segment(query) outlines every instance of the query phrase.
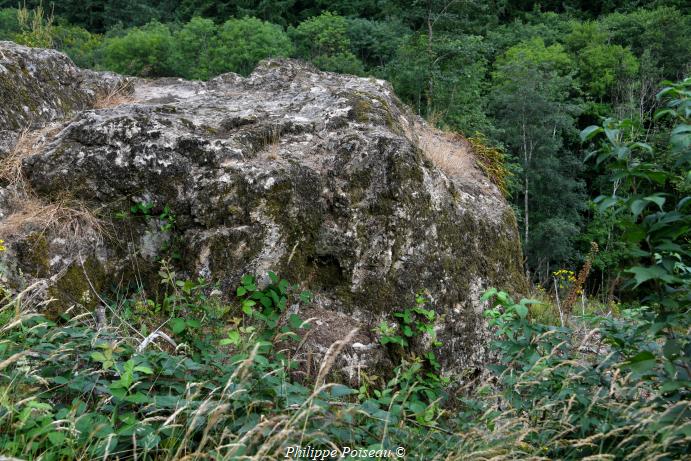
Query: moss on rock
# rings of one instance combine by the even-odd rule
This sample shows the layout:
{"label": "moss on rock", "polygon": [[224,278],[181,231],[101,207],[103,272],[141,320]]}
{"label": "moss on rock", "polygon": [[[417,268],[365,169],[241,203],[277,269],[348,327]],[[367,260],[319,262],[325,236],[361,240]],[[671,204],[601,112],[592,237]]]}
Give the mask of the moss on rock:
{"label": "moss on rock", "polygon": [[95,309],[99,301],[97,296],[105,289],[108,279],[101,263],[95,257],[91,256],[84,261],[83,265],[79,262],[75,262],[69,265],[65,271],[49,290],[49,294],[53,300],[50,304],[46,314],[50,317],[55,317],[72,306],[78,304],[89,310]]}

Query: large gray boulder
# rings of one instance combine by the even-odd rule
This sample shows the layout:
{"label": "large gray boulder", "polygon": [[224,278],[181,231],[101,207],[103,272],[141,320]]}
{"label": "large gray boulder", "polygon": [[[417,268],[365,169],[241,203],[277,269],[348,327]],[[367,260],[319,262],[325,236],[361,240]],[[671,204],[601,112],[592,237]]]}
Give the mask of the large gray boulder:
{"label": "large gray boulder", "polygon": [[[244,273],[262,275],[271,270],[316,292],[316,300],[307,315],[319,318],[311,347],[318,353],[353,326],[361,330],[345,354],[349,367],[373,366],[374,326],[396,309],[413,303],[416,291],[427,290],[439,315],[438,335],[444,345],[440,355],[446,372],[459,374],[482,365],[486,357],[486,336],[479,297],[489,285],[521,293],[525,287],[515,215],[496,187],[482,173],[467,144],[431,129],[396,98],[388,82],[322,72],[304,63],[287,60],[264,60],[248,78],[228,73],[205,83],[177,79],[129,80],[105,73],[98,88],[99,74],[78,69],[62,54],[0,42],[0,120],[7,134],[53,122],[24,149],[21,160],[21,186],[5,178],[0,197],[0,215],[10,226],[0,224],[8,250],[1,255],[4,284],[14,291],[41,279],[54,309],[64,309],[75,303],[91,307],[98,303],[89,291],[107,291],[113,281],[155,282],[161,258],[170,258],[178,273],[220,282],[221,293],[230,296]],[[20,187],[44,207],[57,204],[52,222],[33,219],[16,199]],[[135,203],[153,204],[149,219],[121,219]],[[440,154],[421,147],[445,148],[455,167],[441,169],[431,160]],[[98,104],[96,95],[117,87],[123,95],[112,104]]]}

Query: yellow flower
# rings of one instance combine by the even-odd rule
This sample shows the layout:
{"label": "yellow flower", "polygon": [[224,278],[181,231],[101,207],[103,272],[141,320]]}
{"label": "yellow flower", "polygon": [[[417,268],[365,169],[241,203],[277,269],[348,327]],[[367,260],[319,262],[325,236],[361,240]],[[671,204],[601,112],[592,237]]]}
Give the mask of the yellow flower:
{"label": "yellow flower", "polygon": [[0,239],[0,252],[5,251],[6,251],[6,247],[2,244],[4,244],[4,240]]}

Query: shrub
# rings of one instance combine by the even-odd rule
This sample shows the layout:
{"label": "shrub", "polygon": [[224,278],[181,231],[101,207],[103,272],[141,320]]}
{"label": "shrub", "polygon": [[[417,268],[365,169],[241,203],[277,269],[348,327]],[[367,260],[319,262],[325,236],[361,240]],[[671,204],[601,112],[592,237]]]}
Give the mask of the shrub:
{"label": "shrub", "polygon": [[[523,444],[517,452],[554,459],[582,459],[589,456],[610,457],[617,459],[649,459],[663,452],[671,459],[682,459],[686,450],[686,442],[691,424],[691,408],[689,398],[688,355],[681,351],[690,344],[688,332],[679,334],[675,349],[660,348],[654,322],[646,314],[647,308],[627,310],[621,319],[591,318],[590,322],[598,328],[591,329],[584,335],[568,328],[547,326],[531,321],[528,315],[528,305],[534,301],[524,299],[517,303],[505,293],[490,289],[482,299],[494,298],[493,307],[485,312],[497,335],[492,347],[499,352],[499,363],[492,368],[499,381],[500,397],[504,403],[503,415],[494,419],[496,425],[503,419],[511,421]],[[670,375],[670,366],[676,371]]]}
{"label": "shrub", "polygon": [[348,35],[348,20],[341,16],[328,12],[324,12],[319,16],[315,16],[300,23],[297,28],[290,28],[289,33],[295,45],[296,56],[312,62],[322,70],[355,74],[364,74],[363,64],[350,50],[350,39]]}
{"label": "shrub", "polygon": [[244,18],[242,19],[230,19],[220,26],[218,34],[218,45],[212,52],[211,72],[215,75],[229,71],[238,73],[242,75],[249,75],[260,60],[271,57],[287,57],[291,55],[293,50],[291,41],[281,27],[255,18]]}
{"label": "shrub", "polygon": [[217,28],[212,20],[198,17],[194,17],[179,30],[175,32],[174,39],[173,66],[176,74],[188,79],[197,79],[206,80],[211,76],[212,58],[213,49],[218,45]]}
{"label": "shrub", "polygon": [[124,74],[151,77],[168,76],[172,74],[172,66],[170,62],[170,58],[173,47],[173,40],[169,27],[154,21],[140,28],[129,29],[123,36],[108,37],[104,40],[101,65],[109,70]]}
{"label": "shrub", "polygon": [[102,44],[102,38],[100,35],[92,34],[88,31],[80,27],[66,24],[60,24],[53,27],[52,33],[53,37],[53,44],[55,48],[67,54],[77,66],[84,68],[93,68],[96,64],[98,57],[99,50]]}

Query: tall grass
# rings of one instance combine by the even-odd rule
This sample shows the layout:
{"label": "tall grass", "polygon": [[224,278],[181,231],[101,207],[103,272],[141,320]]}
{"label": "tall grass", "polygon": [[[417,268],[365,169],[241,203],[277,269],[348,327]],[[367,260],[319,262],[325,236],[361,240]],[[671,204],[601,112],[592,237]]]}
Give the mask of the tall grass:
{"label": "tall grass", "polygon": [[[622,350],[607,339],[626,335],[639,345],[648,339],[635,333],[643,325],[635,316],[600,321],[585,337],[566,328],[543,326],[520,316],[524,311],[510,303],[487,312],[498,315],[491,322],[499,361],[490,366],[494,375],[478,388],[453,395],[443,392],[433,401],[421,401],[416,391],[422,384],[406,375],[410,362],[391,372],[384,384],[363,392],[330,380],[332,370],[349,337],[333,344],[323,358],[316,379],[307,383],[297,371],[298,365],[271,343],[303,335],[302,328],[281,332],[247,317],[240,337],[229,345],[222,318],[240,315],[241,306],[229,305],[223,316],[202,324],[196,330],[177,331],[164,324],[159,329],[174,338],[177,348],[155,338],[144,348],[145,335],[131,333],[138,320],[123,313],[123,303],[109,305],[107,322],[100,321],[96,313],[80,311],[78,306],[53,321],[39,315],[31,305],[13,298],[0,312],[0,455],[26,459],[184,459],[247,460],[285,459],[288,447],[310,447],[323,450],[405,448],[407,459],[444,460],[535,459],[679,459],[686,450],[691,432],[688,394],[680,393],[672,400],[657,381],[627,365]],[[175,304],[183,316],[203,318],[208,299],[176,292]]]}

